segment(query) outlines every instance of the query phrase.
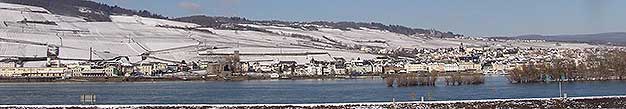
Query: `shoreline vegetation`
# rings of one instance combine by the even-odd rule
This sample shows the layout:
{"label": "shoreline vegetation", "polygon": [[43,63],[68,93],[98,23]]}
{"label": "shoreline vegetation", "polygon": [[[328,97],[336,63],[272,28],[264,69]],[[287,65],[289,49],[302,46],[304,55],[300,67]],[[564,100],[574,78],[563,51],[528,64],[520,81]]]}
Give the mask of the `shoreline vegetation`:
{"label": "shoreline vegetation", "polygon": [[456,73],[451,73],[441,74],[437,73],[415,74],[389,74],[384,76],[385,84],[386,82],[387,87],[401,87],[424,86],[435,86],[438,79],[443,77],[445,85],[453,86],[464,85],[469,85],[482,84],[485,82],[485,78],[483,74],[473,73],[464,73],[454,72]]}
{"label": "shoreline vegetation", "polygon": [[152,109],[157,108],[161,109],[170,108],[196,108],[235,109],[378,109],[395,108],[399,109],[418,108],[433,108],[437,109],[442,108],[461,108],[474,109],[497,108],[502,108],[506,109],[513,108],[521,108],[525,109],[534,108],[623,108],[626,104],[626,96],[594,96],[590,97],[581,97],[559,98],[532,98],[510,99],[495,99],[473,100],[438,101],[420,101],[398,102],[381,102],[359,103],[335,103],[313,104],[190,104],[138,105],[0,105],[0,108],[9,108],[16,109],[37,108],[42,109],[46,108],[65,109],[63,108],[80,109],[117,109],[121,108],[128,109]]}
{"label": "shoreline vegetation", "polygon": [[385,76],[384,79],[386,83],[387,87],[395,87],[393,86],[400,87],[421,86],[434,86],[436,81],[437,81],[438,77],[436,73],[432,73],[430,74],[390,74]]}
{"label": "shoreline vegetation", "polygon": [[626,52],[618,51],[611,51],[611,52],[595,55],[588,56],[582,60],[562,59],[555,59],[548,62],[538,63],[530,63],[514,69],[510,71],[507,77],[510,83],[518,84],[521,83],[553,82],[570,81],[568,82],[577,81],[591,81],[614,80],[626,80]]}

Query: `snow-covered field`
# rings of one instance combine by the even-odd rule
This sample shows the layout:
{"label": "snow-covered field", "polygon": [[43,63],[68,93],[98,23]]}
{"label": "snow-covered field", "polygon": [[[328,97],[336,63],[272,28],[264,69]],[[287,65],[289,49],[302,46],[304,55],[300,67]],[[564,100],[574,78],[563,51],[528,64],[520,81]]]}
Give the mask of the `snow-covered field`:
{"label": "snow-covered field", "polygon": [[[80,18],[49,14],[47,10],[39,7],[0,3],[0,57],[9,57],[13,56],[24,57],[38,57],[45,56],[46,44],[61,46],[60,57],[71,59],[89,59],[90,48],[94,50],[94,59],[109,59],[119,56],[128,56],[132,59],[140,59],[139,54],[148,53],[155,57],[172,61],[178,61],[185,60],[190,61],[203,59],[199,53],[231,53],[236,50],[245,53],[300,53],[315,52],[328,54],[323,56],[313,55],[291,56],[274,55],[270,56],[262,55],[245,55],[241,58],[245,61],[272,60],[276,61],[287,60],[302,62],[315,58],[324,60],[339,56],[348,59],[370,59],[378,56],[360,51],[344,49],[336,46],[366,46],[392,49],[401,48],[434,48],[457,47],[462,44],[479,46],[484,45],[504,45],[524,47],[557,48],[575,48],[596,47],[592,45],[584,44],[561,43],[558,47],[556,43],[546,42],[542,43],[488,42],[465,39],[444,39],[409,36],[386,31],[364,28],[347,31],[328,28],[319,28],[319,31],[311,31],[287,27],[267,26],[248,24],[241,24],[245,26],[263,28],[273,33],[268,33],[253,31],[219,30],[211,28],[199,28],[212,31],[214,33],[161,27],[157,26],[172,26],[184,28],[194,28],[200,26],[195,24],[134,16],[111,16],[113,22],[87,22]],[[30,23],[18,23],[26,19],[27,21],[55,22],[57,25]],[[291,37],[292,34],[303,35],[307,37]],[[130,60],[136,62],[141,60]]]}
{"label": "snow-covered field", "polygon": [[10,10],[25,11],[36,11],[50,13],[47,9],[39,7],[33,6],[22,5],[6,3],[0,3],[0,9]]}

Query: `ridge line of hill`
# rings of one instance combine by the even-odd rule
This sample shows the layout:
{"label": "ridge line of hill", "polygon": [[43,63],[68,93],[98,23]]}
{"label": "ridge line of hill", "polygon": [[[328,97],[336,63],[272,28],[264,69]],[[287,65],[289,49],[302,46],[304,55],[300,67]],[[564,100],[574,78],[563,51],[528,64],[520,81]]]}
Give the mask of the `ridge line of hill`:
{"label": "ridge line of hill", "polygon": [[250,20],[240,17],[230,17],[214,16],[198,15],[175,18],[171,18],[145,10],[136,10],[120,7],[116,5],[112,6],[106,4],[88,0],[0,0],[1,2],[26,5],[43,7],[55,14],[82,18],[90,22],[111,22],[110,15],[135,15],[144,17],[162,19],[200,24],[204,27],[209,27],[219,29],[238,29],[245,28],[254,30],[259,28],[243,27],[230,28],[234,25],[243,24],[258,24],[276,26],[283,26],[296,28],[300,28],[304,30],[317,30],[317,27],[327,27],[348,31],[352,29],[357,29],[365,28],[383,30],[410,36],[420,36],[446,38],[457,37],[464,36],[450,32],[443,32],[432,29],[413,28],[399,25],[386,25],[381,23],[369,22],[371,23],[346,21],[338,22],[326,21],[304,22],[283,21],[275,20],[259,21],[261,20]]}

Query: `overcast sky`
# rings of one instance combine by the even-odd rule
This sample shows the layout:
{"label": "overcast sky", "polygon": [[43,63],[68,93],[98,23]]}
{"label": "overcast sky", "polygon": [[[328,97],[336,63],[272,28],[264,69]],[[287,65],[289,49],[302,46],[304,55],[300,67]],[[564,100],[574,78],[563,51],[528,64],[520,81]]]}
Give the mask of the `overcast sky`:
{"label": "overcast sky", "polygon": [[143,9],[171,17],[176,17],[200,14],[215,16],[237,16],[255,20],[321,21],[334,21],[378,22],[388,24],[396,24],[418,28],[435,29],[443,31],[450,31],[471,36],[505,36],[531,34],[574,34],[585,33],[618,32],[626,31],[626,0],[94,0],[98,2],[134,9]]}

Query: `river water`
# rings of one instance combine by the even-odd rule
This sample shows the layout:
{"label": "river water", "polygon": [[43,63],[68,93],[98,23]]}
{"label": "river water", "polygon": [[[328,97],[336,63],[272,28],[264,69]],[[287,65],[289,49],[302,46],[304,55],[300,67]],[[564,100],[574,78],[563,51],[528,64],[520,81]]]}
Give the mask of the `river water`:
{"label": "river water", "polygon": [[[90,82],[82,83],[78,82],[62,83],[0,83],[0,104],[58,104],[71,105],[80,104],[80,95],[90,93],[95,94],[97,98],[96,104],[238,104],[261,103],[324,103],[347,102],[372,102],[391,101],[394,97],[396,101],[419,100],[422,96],[427,100],[453,100],[476,99],[512,98],[551,97],[559,97],[559,83],[509,84],[504,76],[486,77],[486,83],[479,85],[447,86],[440,82],[435,86],[424,86],[400,88],[388,88],[383,80],[365,80],[361,79],[355,80],[264,80],[229,82],[206,81],[192,82],[144,82],[126,83],[112,82],[96,83]],[[594,81],[592,82],[570,82],[562,84],[562,90],[570,96],[626,95],[626,81]]]}

